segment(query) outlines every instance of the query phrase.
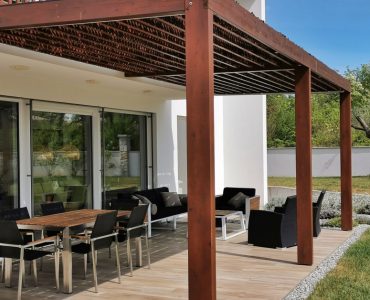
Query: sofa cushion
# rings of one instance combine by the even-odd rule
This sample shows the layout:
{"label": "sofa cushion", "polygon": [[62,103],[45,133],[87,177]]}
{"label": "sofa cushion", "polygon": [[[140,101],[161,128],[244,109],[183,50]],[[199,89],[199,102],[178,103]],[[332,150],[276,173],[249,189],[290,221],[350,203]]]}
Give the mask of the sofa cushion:
{"label": "sofa cushion", "polygon": [[246,199],[249,198],[249,197],[244,194],[245,193],[239,192],[231,198],[229,199],[227,203],[235,209],[238,210],[244,210],[245,202]]}
{"label": "sofa cushion", "polygon": [[152,215],[156,215],[158,210],[157,207],[157,205],[152,203],[148,198],[142,195],[137,194],[132,196],[134,200],[135,199],[138,199],[141,204],[147,204],[151,206],[151,213]]}
{"label": "sofa cushion", "polygon": [[145,197],[150,200],[153,204],[156,204],[158,208],[165,207],[162,197],[161,192],[169,192],[169,189],[166,187],[160,187],[162,188],[158,188],[152,189],[139,191],[134,194],[137,195],[141,195]]}
{"label": "sofa cushion", "polygon": [[247,196],[252,197],[254,197],[256,192],[256,189],[254,188],[247,188],[229,187],[225,187],[223,191],[223,197],[229,199],[231,198],[238,193],[241,192]]}
{"label": "sofa cushion", "polygon": [[181,206],[182,204],[180,200],[179,195],[175,192],[163,192],[161,193],[165,208],[166,207],[170,207]]}

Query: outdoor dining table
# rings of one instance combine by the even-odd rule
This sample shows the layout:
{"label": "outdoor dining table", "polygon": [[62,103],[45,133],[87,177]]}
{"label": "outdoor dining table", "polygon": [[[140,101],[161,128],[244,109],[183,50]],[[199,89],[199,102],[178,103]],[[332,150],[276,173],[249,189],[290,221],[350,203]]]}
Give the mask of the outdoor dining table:
{"label": "outdoor dining table", "polygon": [[[43,230],[56,228],[61,230],[63,235],[62,241],[63,247],[62,253],[63,269],[63,293],[72,293],[72,262],[71,239],[71,228],[77,226],[83,225],[90,226],[94,224],[97,216],[99,214],[110,212],[110,210],[83,209],[81,210],[69,211],[67,212],[44,216],[35,217],[28,219],[18,220],[17,223],[19,229]],[[136,257],[138,266],[142,266],[141,247],[141,239],[136,239]],[[11,274],[11,260],[6,263],[5,280],[6,284],[10,286]],[[131,211],[118,211],[117,217],[123,217],[129,215]]]}

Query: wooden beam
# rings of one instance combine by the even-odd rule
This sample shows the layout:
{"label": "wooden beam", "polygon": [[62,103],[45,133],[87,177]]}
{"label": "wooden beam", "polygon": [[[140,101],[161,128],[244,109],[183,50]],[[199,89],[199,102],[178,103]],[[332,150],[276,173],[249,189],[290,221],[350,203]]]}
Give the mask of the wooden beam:
{"label": "wooden beam", "polygon": [[214,86],[213,29],[213,13],[205,7],[203,0],[186,1],[187,7],[185,14],[186,24],[186,75],[187,124],[188,202],[188,231],[189,235],[188,246],[188,258],[189,300],[195,300],[203,299],[212,300],[216,299],[216,274],[215,251],[215,236],[214,153]]}
{"label": "wooden beam", "polygon": [[341,170],[341,224],[342,230],[352,230],[352,165],[351,161],[352,157],[352,148],[351,125],[351,93],[347,92],[340,93],[340,148]]}
{"label": "wooden beam", "polygon": [[262,43],[283,55],[295,61],[299,64],[303,65],[309,68],[314,72],[336,85],[340,88],[347,91],[351,91],[351,87],[350,82],[331,69],[301,48],[292,42],[282,34],[276,31],[254,15],[243,8],[234,0],[208,0],[209,9],[213,10],[216,15],[238,28]]}
{"label": "wooden beam", "polygon": [[295,97],[296,140],[296,170],[297,216],[297,235],[298,257],[298,264],[309,265],[313,265],[313,242],[312,209],[312,145],[311,98],[311,70],[305,67],[297,67],[295,74],[296,78]]}
{"label": "wooden beam", "polygon": [[[214,74],[226,74],[249,73],[270,72],[292,71],[294,70],[294,69],[290,67],[275,67],[277,68],[271,67],[256,67],[252,68],[242,68],[226,70],[216,70],[215,69]],[[185,72],[180,71],[180,72],[155,73],[145,73],[141,74],[137,73],[125,73],[125,77],[148,77],[169,76],[174,76],[185,75]]]}
{"label": "wooden beam", "polygon": [[184,14],[184,1],[182,0],[119,0],[57,0],[55,1],[38,2],[23,4],[5,5],[0,7],[0,29],[12,29],[51,26],[69,24],[78,24],[96,22],[160,16]]}

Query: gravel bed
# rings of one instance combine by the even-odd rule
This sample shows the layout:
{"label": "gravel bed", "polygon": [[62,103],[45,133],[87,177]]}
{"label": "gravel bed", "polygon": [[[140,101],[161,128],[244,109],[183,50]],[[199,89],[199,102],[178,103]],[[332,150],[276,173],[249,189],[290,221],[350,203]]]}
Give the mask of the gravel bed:
{"label": "gravel bed", "polygon": [[283,300],[289,300],[306,299],[313,291],[317,283],[326,276],[326,274],[330,271],[336,266],[338,262],[341,257],[350,246],[359,239],[364,232],[370,227],[369,225],[359,225],[353,229],[352,235],[341,245],[328,257],[321,262],[314,270],[312,273],[311,273],[296,286]]}

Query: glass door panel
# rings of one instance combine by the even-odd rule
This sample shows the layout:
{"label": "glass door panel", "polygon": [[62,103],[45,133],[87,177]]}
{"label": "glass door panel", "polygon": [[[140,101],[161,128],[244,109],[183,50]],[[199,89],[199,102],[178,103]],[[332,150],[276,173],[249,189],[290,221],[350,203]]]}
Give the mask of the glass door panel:
{"label": "glass door panel", "polygon": [[104,192],[109,191],[129,189],[143,189],[147,187],[147,161],[146,132],[146,116],[111,112],[104,112],[103,117],[103,151],[104,169],[103,188]]}
{"label": "glass door panel", "polygon": [[32,172],[33,178],[33,206],[35,215],[40,215],[40,203],[57,202],[63,202],[66,210],[72,210],[84,208],[92,208],[92,117],[78,114],[53,112],[32,111],[32,132],[33,166]]}
{"label": "glass door panel", "polygon": [[6,210],[18,207],[19,199],[19,176],[18,133],[18,103],[10,102],[0,101],[0,212]]}

